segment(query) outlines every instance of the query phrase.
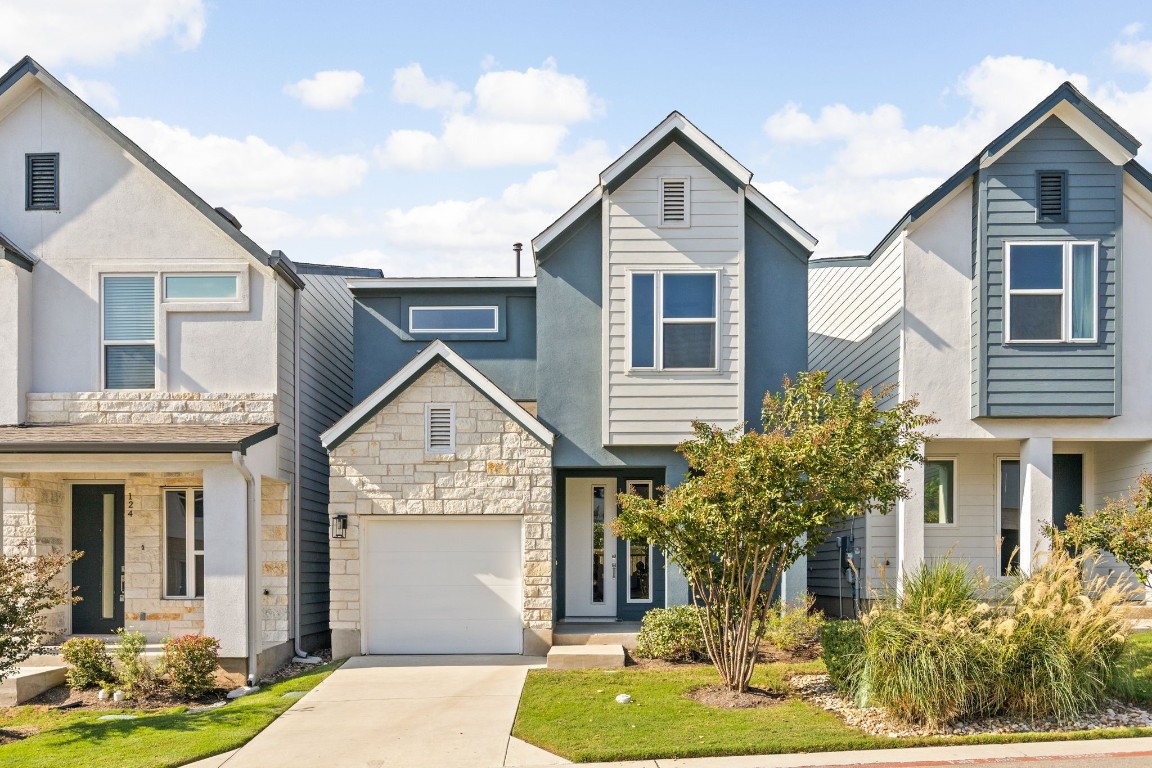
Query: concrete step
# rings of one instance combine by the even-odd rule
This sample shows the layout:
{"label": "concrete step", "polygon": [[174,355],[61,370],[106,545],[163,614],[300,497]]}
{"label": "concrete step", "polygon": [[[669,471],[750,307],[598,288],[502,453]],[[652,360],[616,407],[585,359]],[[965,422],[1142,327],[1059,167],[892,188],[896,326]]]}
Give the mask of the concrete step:
{"label": "concrete step", "polygon": [[20,666],[15,674],[0,682],[0,706],[15,706],[23,703],[50,689],[65,684],[67,666]]}
{"label": "concrete step", "polygon": [[604,623],[582,622],[560,622],[554,630],[552,641],[554,646],[603,645],[620,645],[629,650],[635,649],[640,628],[640,622],[608,622]]}
{"label": "concrete step", "polygon": [[605,669],[622,668],[626,665],[624,647],[619,644],[587,644],[585,645],[554,645],[550,650],[547,657],[547,668],[557,670],[590,669]]}

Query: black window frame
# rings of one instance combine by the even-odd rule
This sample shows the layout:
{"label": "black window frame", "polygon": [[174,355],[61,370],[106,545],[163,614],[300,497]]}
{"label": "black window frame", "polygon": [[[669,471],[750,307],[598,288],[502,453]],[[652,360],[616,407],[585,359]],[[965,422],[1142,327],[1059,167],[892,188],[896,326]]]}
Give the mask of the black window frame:
{"label": "black window frame", "polygon": [[[60,211],[60,172],[59,153],[25,153],[25,176],[26,210],[30,211],[41,210]],[[53,179],[52,203],[37,203],[33,201],[32,178],[32,170],[34,161],[48,158],[52,160]]]}

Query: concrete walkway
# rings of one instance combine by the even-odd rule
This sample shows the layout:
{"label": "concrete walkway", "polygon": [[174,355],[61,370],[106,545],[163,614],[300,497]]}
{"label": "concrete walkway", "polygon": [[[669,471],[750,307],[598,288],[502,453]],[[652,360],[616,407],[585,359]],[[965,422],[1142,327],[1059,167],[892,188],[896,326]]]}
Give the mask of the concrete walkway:
{"label": "concrete walkway", "polygon": [[204,768],[283,768],[293,766],[344,768],[501,767],[510,756],[520,766],[556,764],[559,759],[517,740],[510,746],[510,733],[528,668],[543,665],[543,659],[508,656],[373,656],[352,658],[247,744],[229,755],[202,761]]}

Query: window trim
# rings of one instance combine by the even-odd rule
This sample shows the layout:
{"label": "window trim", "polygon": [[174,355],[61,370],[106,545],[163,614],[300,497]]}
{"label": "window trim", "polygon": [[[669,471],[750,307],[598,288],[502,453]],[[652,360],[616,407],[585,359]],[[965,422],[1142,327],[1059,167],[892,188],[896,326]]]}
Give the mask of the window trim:
{"label": "window trim", "polygon": [[[441,333],[479,334],[492,334],[500,332],[500,307],[496,305],[409,305],[408,310],[408,332],[414,334]],[[493,317],[492,326],[487,328],[415,328],[413,322],[414,312],[419,310],[491,310]]]}
{"label": "window trim", "polygon": [[[185,565],[186,571],[185,576],[192,592],[195,592],[195,559],[197,555],[204,556],[204,550],[194,549],[195,535],[194,493],[198,491],[203,495],[203,486],[162,486],[160,490],[162,501],[161,513],[163,521],[161,527],[162,546],[161,551],[161,562],[163,566],[163,600],[204,600],[204,595],[194,596],[172,594],[169,588],[167,562],[168,543],[167,528],[167,493],[172,492],[185,492],[186,508],[191,514],[186,515],[185,533],[189,548],[189,556]],[[188,504],[188,499],[192,499],[192,505]],[[207,514],[204,518],[207,527]]]}
{"label": "window trim", "polygon": [[[160,365],[159,342],[161,323],[158,278],[158,273],[117,272],[99,274],[100,297],[99,309],[100,323],[99,353],[100,361],[100,391],[119,392],[142,391],[157,391],[160,387]],[[110,341],[105,338],[105,281],[109,278],[121,278],[124,277],[147,277],[153,279],[153,340],[114,340]],[[106,350],[107,346],[142,346],[150,345],[154,352],[154,367],[153,386],[149,388],[110,388],[107,381]]]}
{"label": "window trim", "polygon": [[[691,176],[659,176],[658,181],[658,208],[657,215],[660,228],[691,228]],[[666,221],[664,217],[664,198],[665,182],[684,182],[684,219],[680,221]]]}
{"label": "window trim", "polygon": [[[425,403],[424,416],[424,453],[439,456],[454,455],[456,446],[456,436],[457,427],[456,408],[454,403],[434,402]],[[449,446],[431,446],[431,413],[433,409],[449,409]]]}
{"label": "window trim", "polygon": [[[931,462],[948,463],[952,464],[950,501],[952,512],[952,522],[930,522],[924,517],[924,525],[936,528],[958,528],[958,489],[957,474],[958,462],[956,456],[932,456],[924,458],[924,468],[927,469],[927,464]],[[927,502],[926,491],[923,495],[925,506]]]}
{"label": "window trim", "polygon": [[[26,211],[60,211],[60,170],[59,153],[38,152],[40,153],[25,153],[25,175]],[[53,201],[52,205],[33,204],[32,197],[32,162],[34,158],[52,158],[54,168],[54,178]]]}
{"label": "window trim", "polygon": [[[1045,345],[1094,344],[1099,342],[1099,318],[1100,312],[1099,289],[1100,241],[1078,240],[1006,240],[1003,244],[1004,253],[1003,294],[1003,344],[1034,344]],[[1063,249],[1062,260],[1062,287],[1058,289],[1012,289],[1011,284],[1011,269],[1012,247],[1017,246],[1032,246],[1036,245],[1061,245]],[[1011,337],[1011,299],[1012,295],[1061,295],[1061,339],[1015,339]],[[1093,252],[1092,289],[1093,311],[1092,315],[1093,325],[1091,337],[1077,338],[1072,336],[1073,313],[1072,308],[1072,270],[1074,246],[1092,246]]]}
{"label": "window trim", "polygon": [[[630,604],[652,604],[654,600],[654,591],[655,584],[653,574],[655,567],[655,549],[652,543],[648,541],[648,558],[649,572],[648,591],[649,595],[647,599],[633,599],[631,595],[631,566],[632,540],[625,539],[625,561],[626,566],[625,593],[625,603]],[[631,493],[631,489],[637,486],[647,486],[649,499],[654,499],[655,483],[651,480],[624,480],[625,492]]]}
{"label": "window trim", "polygon": [[[628,308],[625,319],[627,340],[626,349],[628,369],[629,373],[715,373],[721,370],[720,327],[720,288],[722,269],[690,269],[674,268],[670,269],[631,269],[627,272]],[[663,351],[664,328],[665,324],[692,324],[713,323],[714,364],[709,367],[681,367],[669,368],[664,366]],[[664,290],[664,278],[666,274],[713,275],[713,298],[714,316],[710,318],[664,318],[663,302]],[[633,279],[635,275],[654,275],[653,296],[654,309],[653,314],[653,365],[648,367],[633,366],[633,348],[632,315],[635,304]]]}
{"label": "window trim", "polygon": [[[240,272],[199,272],[165,271],[160,273],[161,302],[168,305],[211,304],[231,305],[242,299],[243,290]],[[229,297],[168,297],[167,282],[169,278],[197,278],[199,277],[232,277],[235,281],[235,294]]]}

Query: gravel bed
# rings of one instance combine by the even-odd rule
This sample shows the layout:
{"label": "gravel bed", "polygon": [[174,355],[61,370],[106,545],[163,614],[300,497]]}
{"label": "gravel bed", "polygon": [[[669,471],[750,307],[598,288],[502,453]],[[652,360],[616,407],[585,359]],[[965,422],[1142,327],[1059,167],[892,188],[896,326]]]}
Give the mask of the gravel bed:
{"label": "gravel bed", "polygon": [[[269,685],[300,675],[307,671],[315,669],[320,664],[304,664],[290,659],[288,662],[273,672],[265,675],[260,679],[259,684],[263,686]],[[321,664],[327,663],[332,660],[331,649],[324,649],[311,655],[321,659]]]}
{"label": "gravel bed", "polygon": [[891,716],[884,710],[876,707],[860,708],[837,692],[826,674],[813,675],[794,675],[790,681],[791,688],[802,698],[840,716],[847,724],[872,735],[893,738],[931,736],[961,736],[983,734],[1008,734],[1012,733],[1078,731],[1112,728],[1152,728],[1152,711],[1123,702],[1110,700],[1097,712],[1087,713],[1072,721],[1063,722],[1050,718],[1035,720],[1007,717],[997,717],[974,721],[957,721],[937,729],[906,723]]}

